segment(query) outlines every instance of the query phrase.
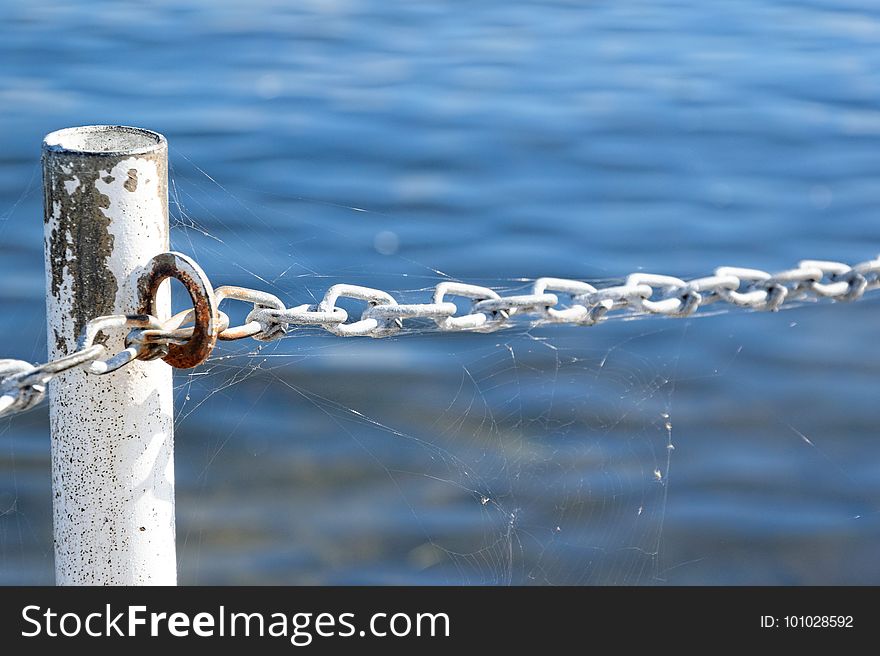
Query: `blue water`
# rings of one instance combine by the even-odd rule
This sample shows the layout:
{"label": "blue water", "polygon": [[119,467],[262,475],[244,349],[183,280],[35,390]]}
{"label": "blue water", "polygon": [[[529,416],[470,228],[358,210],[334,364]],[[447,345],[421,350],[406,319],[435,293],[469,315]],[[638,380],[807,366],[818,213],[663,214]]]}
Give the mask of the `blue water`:
{"label": "blue water", "polygon": [[[160,130],[171,142],[174,248],[195,255],[214,281],[268,288],[291,304],[308,302],[335,281],[370,284],[415,297],[446,275],[510,290],[539,275],[607,280],[640,269],[690,277],[726,263],[780,270],[805,257],[862,261],[880,252],[880,12],[872,2],[687,1],[412,3],[369,0],[93,2],[0,2],[0,345],[3,357],[45,358],[39,146],[44,133],[74,124],[123,123]],[[735,312],[688,321],[649,319],[590,328],[519,327],[497,335],[409,335],[387,340],[344,340],[307,330],[266,348],[227,345],[196,375],[179,374],[176,466],[180,580],[184,583],[324,583],[735,584],[880,583],[880,421],[876,299],[854,304],[809,306],[771,315]],[[51,499],[46,408],[0,423],[0,584],[52,581]]]}

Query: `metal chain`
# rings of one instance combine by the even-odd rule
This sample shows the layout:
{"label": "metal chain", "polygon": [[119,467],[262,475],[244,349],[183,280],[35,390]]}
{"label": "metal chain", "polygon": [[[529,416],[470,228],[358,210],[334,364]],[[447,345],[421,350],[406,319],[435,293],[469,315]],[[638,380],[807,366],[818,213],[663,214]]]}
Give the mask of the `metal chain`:
{"label": "metal chain", "polygon": [[[712,275],[687,281],[676,277],[640,272],[629,275],[621,285],[599,288],[582,281],[542,277],[533,283],[530,293],[503,297],[490,288],[455,282],[442,282],[436,285],[431,303],[399,304],[391,294],[381,290],[343,284],[331,286],[319,303],[299,305],[290,309],[260,305],[257,293],[239,289],[238,300],[255,300],[255,307],[247,317],[248,327],[257,322],[261,328],[250,336],[265,340],[281,338],[290,327],[320,326],[336,335],[384,337],[400,332],[405,320],[422,319],[432,320],[441,331],[471,331],[490,332],[500,328],[515,316],[531,315],[541,322],[593,325],[608,318],[611,313],[634,314],[646,313],[677,317],[690,316],[703,306],[719,302],[761,311],[776,311],[787,301],[826,298],[839,301],[856,301],[868,291],[880,288],[880,258],[850,266],[842,262],[803,260],[795,268],[773,273],[753,269],[718,267]],[[341,296],[365,301],[367,306],[358,319],[350,322],[347,312],[335,304]],[[461,297],[470,300],[470,308],[462,315],[448,297]]]}
{"label": "metal chain", "polygon": [[[0,359],[0,416],[30,409],[43,400],[48,382],[55,377],[71,369],[82,367],[90,374],[103,375],[116,371],[137,359],[148,360],[160,357],[168,351],[162,344],[132,343],[133,338],[146,329],[161,329],[165,325],[155,317],[148,315],[110,315],[94,318],[86,326],[74,352],[41,365],[34,365],[20,360]],[[108,358],[106,346],[95,342],[102,331],[121,328],[131,328],[124,350]]]}
{"label": "metal chain", "polygon": [[[778,311],[784,303],[811,298],[851,302],[880,287],[880,257],[851,266],[837,261],[802,260],[797,267],[775,273],[755,269],[719,267],[709,276],[690,280],[642,272],[630,274],[622,284],[599,288],[578,280],[540,278],[533,283],[530,293],[503,297],[488,287],[445,281],[435,286],[431,303],[401,304],[387,291],[346,284],[332,285],[318,304],[303,304],[288,308],[278,297],[262,291],[226,285],[213,291],[216,303],[226,299],[250,303],[253,307],[242,326],[230,327],[228,315],[218,311],[219,340],[255,339],[268,342],[284,337],[291,327],[320,327],[338,336],[386,337],[401,332],[406,320],[431,320],[440,331],[492,332],[503,327],[512,317],[531,316],[539,323],[558,323],[591,326],[614,315],[653,314],[686,318],[704,306],[719,302],[760,311]],[[88,323],[74,353],[39,366],[16,360],[0,360],[0,416],[30,409],[42,400],[50,379],[72,368],[83,367],[89,374],[102,375],[118,370],[133,361],[165,357],[171,344],[184,345],[193,334],[194,311],[188,310],[163,321],[149,315],[115,315],[96,318]],[[95,341],[100,331],[129,328],[124,350],[106,359],[106,348]],[[349,322],[349,314],[336,304],[343,297],[367,303],[359,318]],[[467,298],[470,307],[462,314],[449,297]]]}

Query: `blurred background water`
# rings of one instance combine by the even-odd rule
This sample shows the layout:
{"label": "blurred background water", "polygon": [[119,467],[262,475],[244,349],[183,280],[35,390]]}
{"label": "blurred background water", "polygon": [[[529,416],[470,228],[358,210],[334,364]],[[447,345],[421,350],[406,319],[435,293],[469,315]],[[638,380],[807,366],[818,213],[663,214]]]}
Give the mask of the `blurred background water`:
{"label": "blurred background water", "polygon": [[[691,277],[725,263],[781,270],[806,257],[860,261],[876,256],[880,242],[880,10],[871,2],[678,1],[417,3],[376,0],[73,2],[0,2],[0,331],[3,357],[45,358],[39,146],[45,132],[78,124],[123,123],[159,130],[171,142],[174,248],[195,255],[214,281],[267,288],[289,302],[307,302],[335,281],[368,284],[414,295],[446,275],[510,290],[539,275],[607,280],[640,269]],[[649,319],[591,328],[519,327],[498,335],[412,335],[386,340],[344,340],[304,330],[276,345],[227,347],[195,375],[179,374],[176,467],[180,582],[186,583],[880,584],[880,467],[876,299],[855,304],[809,306],[771,315],[734,312],[688,321]],[[46,409],[0,422],[0,584],[52,582],[51,499]]]}

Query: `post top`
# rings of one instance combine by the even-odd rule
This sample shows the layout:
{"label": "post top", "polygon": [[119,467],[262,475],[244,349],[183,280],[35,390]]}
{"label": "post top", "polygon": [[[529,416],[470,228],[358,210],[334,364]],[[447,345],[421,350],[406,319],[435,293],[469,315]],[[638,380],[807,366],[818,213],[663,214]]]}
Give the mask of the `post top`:
{"label": "post top", "polygon": [[167,142],[163,134],[137,127],[106,125],[93,125],[66,128],[52,132],[45,137],[43,143],[43,152],[107,156],[121,156],[147,154],[161,151],[167,147]]}

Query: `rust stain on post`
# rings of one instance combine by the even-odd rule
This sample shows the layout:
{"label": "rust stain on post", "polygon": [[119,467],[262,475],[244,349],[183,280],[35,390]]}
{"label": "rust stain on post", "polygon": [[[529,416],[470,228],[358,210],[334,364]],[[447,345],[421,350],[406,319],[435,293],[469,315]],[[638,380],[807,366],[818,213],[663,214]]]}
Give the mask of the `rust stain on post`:
{"label": "rust stain on post", "polygon": [[128,171],[127,175],[127,179],[124,184],[124,188],[128,191],[134,193],[137,189],[138,181],[137,170],[132,168]]}
{"label": "rust stain on post", "polygon": [[[83,158],[71,158],[65,163],[43,157],[44,177],[46,181],[44,209],[44,223],[55,221],[47,236],[49,242],[51,293],[58,296],[66,277],[65,271],[71,261],[76,261],[79,269],[84,275],[73,277],[67,276],[72,288],[64,291],[80,301],[73,306],[74,334],[78,335],[92,317],[86,314],[85,309],[96,310],[100,314],[111,314],[118,289],[118,282],[106,264],[114,246],[114,236],[109,232],[110,220],[103,211],[109,209],[109,198],[96,188],[97,170]],[[56,345],[59,350],[69,354],[75,345],[56,333]]]}

